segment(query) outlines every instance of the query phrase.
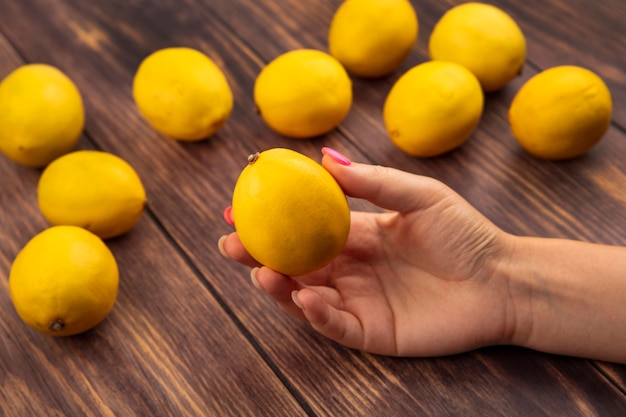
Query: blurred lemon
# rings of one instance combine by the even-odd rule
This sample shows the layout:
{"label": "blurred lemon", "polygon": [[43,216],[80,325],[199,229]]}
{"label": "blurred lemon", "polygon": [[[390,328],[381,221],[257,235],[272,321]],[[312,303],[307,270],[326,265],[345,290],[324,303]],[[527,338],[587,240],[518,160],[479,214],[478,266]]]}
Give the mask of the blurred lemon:
{"label": "blurred lemon", "polygon": [[308,138],[321,135],[334,129],[348,113],[352,103],[352,86],[350,78],[339,61],[327,53],[311,49],[299,49],[282,54],[266,65],[256,78],[254,89],[254,99],[258,110],[269,127],[284,136],[296,138]]}
{"label": "blurred lemon", "polygon": [[481,3],[470,2],[456,6],[448,10],[435,25],[429,40],[429,51],[432,59],[457,62],[467,67],[479,80],[485,92],[490,92],[498,90],[520,73],[524,64],[526,55],[526,43],[523,33],[515,21],[504,11],[494,6]]}
{"label": "blurred lemon", "polygon": [[133,82],[133,96],[139,111],[155,130],[167,136],[183,141],[196,141],[209,137],[220,129],[230,116],[233,106],[233,96],[225,75],[213,61],[201,52],[190,48],[174,47],[156,51],[143,60],[136,73]]}
{"label": "blurred lemon", "polygon": [[81,96],[76,86],[65,74],[55,67],[43,64],[30,64],[19,67],[0,82],[0,152],[19,164],[31,167],[43,167],[56,158],[72,150],[78,141],[84,126],[84,110]]}
{"label": "blurred lemon", "polygon": [[474,75],[463,66],[452,62],[430,61],[414,67],[401,76],[391,89],[385,101],[383,111],[383,119],[390,138],[395,145],[408,154],[420,157],[429,157],[439,155],[454,149],[462,144],[477,126],[483,111],[484,99],[480,84]]}
{"label": "blurred lemon", "polygon": [[418,18],[409,0],[346,0],[337,10],[331,22],[328,41],[330,53],[342,63],[349,72],[361,77],[379,77],[387,75],[396,70],[406,58],[416,41],[418,34]]}
{"label": "blurred lemon", "polygon": [[345,194],[330,173],[314,160],[290,149],[274,148],[250,156],[248,165],[242,171],[237,181],[233,194],[232,212],[236,229],[242,244],[255,260],[285,275],[301,275],[321,268],[330,262],[342,249],[347,239],[350,226],[350,210]]}
{"label": "blurred lemon", "polygon": [[85,150],[70,153],[57,159],[47,166],[40,178],[37,191],[39,208],[46,219],[53,225],[73,225],[82,227],[105,239],[122,234],[130,230],[140,220],[146,201],[146,195],[141,181],[134,169],[120,157],[105,152]]}
{"label": "blurred lemon", "polygon": [[612,98],[609,90],[601,78],[591,71],[577,66],[557,66],[539,73],[527,81],[518,92],[511,103],[508,116],[513,134],[522,147],[537,157],[556,160],[572,158],[584,154],[599,142],[609,127],[612,115]]}
{"label": "blurred lemon", "polygon": [[113,255],[101,239],[84,229],[73,226],[56,226],[45,230],[34,237],[25,245],[15,258],[10,271],[9,282],[10,295],[17,313],[26,324],[35,330],[55,336],[66,336],[85,332],[100,323],[108,314],[114,305],[118,290],[118,267]]}

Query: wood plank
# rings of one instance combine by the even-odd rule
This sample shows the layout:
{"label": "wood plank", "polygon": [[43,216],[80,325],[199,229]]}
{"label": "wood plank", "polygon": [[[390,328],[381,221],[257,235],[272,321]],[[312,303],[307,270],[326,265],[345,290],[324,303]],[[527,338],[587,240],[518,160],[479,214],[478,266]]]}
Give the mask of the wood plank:
{"label": "wood plank", "polygon": [[[121,273],[119,297],[108,318],[94,330],[75,337],[53,338],[36,333],[22,324],[11,303],[7,281],[11,263],[17,253],[30,238],[48,226],[37,208],[36,189],[40,171],[19,166],[3,157],[0,161],[0,237],[0,316],[0,393],[1,415],[12,416],[38,415],[42,416],[83,415],[103,416],[122,415],[275,415],[292,416],[306,413],[243,335],[232,319],[199,280],[195,272],[179,254],[147,212],[134,230],[125,236],[107,241],[117,260]],[[0,78],[23,63],[4,38],[0,35]],[[82,147],[91,145],[86,138],[82,138]]]}
{"label": "wood plank", "polygon": [[[67,69],[88,94],[89,133],[100,146],[129,158],[147,181],[151,211],[178,242],[267,353],[271,361],[279,366],[316,413],[323,415],[349,415],[358,410],[364,414],[410,415],[421,409],[426,414],[447,414],[482,415],[485,408],[512,415],[526,415],[529,408],[536,411],[533,415],[555,415],[567,410],[569,415],[590,415],[586,407],[597,407],[598,413],[607,415],[625,405],[622,396],[593,373],[585,361],[571,361],[537,353],[505,349],[492,349],[451,358],[424,360],[381,358],[337,347],[280,314],[244,280],[246,270],[218,259],[214,246],[216,238],[230,229],[220,220],[222,208],[228,204],[235,177],[249,151],[271,146],[289,146],[318,157],[319,145],[330,144],[357,159],[405,166],[415,171],[435,174],[455,184],[468,184],[467,175],[488,179],[494,173],[478,169],[488,159],[489,153],[475,157],[465,149],[451,157],[424,162],[404,157],[380,139],[380,119],[358,129],[358,110],[381,99],[391,80],[374,83],[370,90],[359,89],[360,102],[342,129],[346,138],[336,133],[314,141],[296,142],[272,135],[254,114],[250,97],[254,76],[271,54],[262,51],[284,45],[301,45],[306,43],[296,36],[301,23],[317,29],[313,38],[321,38],[319,15],[326,20],[332,8],[323,6],[307,11],[295,4],[264,2],[263,6],[277,11],[270,25],[256,18],[248,20],[246,11],[260,8],[247,2],[212,2],[206,7],[225,7],[217,21],[193,2],[153,5],[146,11],[140,4],[110,3],[95,6],[74,2],[70,6],[37,7],[36,1],[2,6],[2,27],[30,59],[78,66]],[[128,87],[138,60],[156,48],[173,44],[185,44],[203,49],[228,69],[238,101],[232,119],[216,137],[200,144],[184,145],[168,141],[148,129],[135,112]],[[506,200],[494,208],[501,198],[489,185],[472,184],[465,194],[477,201],[493,195],[481,204],[495,213],[510,206]],[[495,189],[518,204],[536,184],[517,174],[508,186]],[[496,147],[491,152],[499,156],[510,148],[496,141],[504,124],[494,115],[483,137]],[[42,40],[22,39],[20,34],[38,22],[46,22],[40,28]],[[526,161],[529,167],[550,179],[552,173],[533,161]],[[258,28],[258,35],[250,39],[238,37],[246,26]],[[527,391],[523,398],[513,395],[512,387],[523,385]],[[580,374],[590,374],[589,380],[576,381],[573,392],[570,381]],[[66,28],[58,17],[81,23],[78,27]],[[236,26],[234,36],[220,25],[220,20]],[[517,225],[513,212],[507,227],[524,229],[525,225]],[[515,375],[529,361],[533,372]],[[21,10],[29,10],[29,17],[16,23]],[[566,226],[546,226],[555,234]],[[50,38],[66,47],[52,49]],[[294,16],[302,16],[306,22],[294,21]],[[601,397],[595,392],[590,386],[603,391]],[[518,354],[521,361],[509,364]],[[500,163],[494,170],[502,176]],[[292,34],[282,38],[274,33]],[[453,384],[461,375],[463,383]],[[363,110],[363,118],[373,117]],[[165,30],[160,21],[169,22]],[[371,97],[366,92],[377,90]]]}
{"label": "wood plank", "polygon": [[[429,35],[439,17],[450,7],[462,1],[413,3],[419,17],[420,27],[418,41],[411,55],[396,73],[382,80],[354,80],[356,106],[341,126],[352,143],[364,144],[362,149],[373,162],[439,178],[455,189],[498,225],[511,233],[575,238],[602,243],[624,245],[626,241],[625,193],[626,171],[621,155],[625,154],[626,60],[626,28],[623,24],[624,3],[617,1],[530,2],[502,1],[493,3],[510,13],[523,29],[528,41],[528,62],[522,77],[518,77],[500,92],[487,96],[486,110],[478,130],[462,148],[446,156],[429,160],[421,160],[409,157],[393,147],[387,138],[380,113],[386,94],[399,75],[412,66],[428,60],[427,45]],[[576,160],[556,163],[538,160],[524,153],[511,136],[506,119],[506,111],[514,95],[524,82],[541,69],[563,64],[576,64],[595,70],[608,84],[614,99],[614,125],[591,153]],[[324,29],[311,31],[312,35],[299,42],[297,35],[285,39],[284,31],[266,31],[263,22],[271,21],[279,2],[272,2],[254,18],[233,8],[246,8],[245,1],[210,3],[221,14],[239,17],[229,20],[230,25],[268,61],[281,52],[296,47],[313,47],[326,50],[326,33]],[[334,10],[342,1],[337,0],[313,13],[306,6],[289,8],[283,26],[287,27],[327,28]],[[601,364],[616,383],[625,391],[626,367],[612,364]]]}
{"label": "wood plank", "polygon": [[[523,76],[515,80],[501,92],[487,96],[487,109],[478,131],[465,146],[453,154],[431,160],[417,160],[401,153],[389,143],[380,119],[372,116],[380,113],[386,93],[398,76],[413,65],[427,60],[427,38],[436,21],[450,5],[423,2],[415,6],[420,18],[420,39],[414,51],[397,73],[385,79],[376,81],[355,79],[355,107],[341,128],[353,143],[360,145],[370,161],[436,177],[449,184],[501,227],[513,233],[565,237],[614,244],[626,244],[624,229],[616,226],[625,224],[625,196],[621,186],[626,180],[620,156],[626,151],[623,132],[618,128],[611,128],[602,142],[587,156],[571,161],[556,163],[537,160],[524,153],[510,135],[506,120],[506,110],[515,93],[527,79],[534,75],[536,42],[548,37],[538,31],[529,41],[529,60],[532,66],[526,68]],[[304,5],[293,5],[282,12],[289,17],[282,20],[276,18],[285,4],[281,2],[266,2],[254,6],[254,14],[244,13],[248,2],[213,2],[207,5],[223,16],[237,16],[227,21],[238,35],[267,61],[287,50],[300,47],[326,48],[325,30],[335,8],[340,2],[330,2],[312,10]],[[626,370],[623,366],[605,365],[614,368],[611,372],[623,374]],[[602,10],[611,10],[606,1]],[[558,44],[553,44],[547,49],[557,49]],[[467,176],[475,179],[468,185]],[[268,31],[269,21],[274,30]],[[528,9],[538,10],[531,4]],[[305,31],[306,37],[297,36]],[[616,86],[608,84],[616,92]],[[521,19],[507,9],[517,19]]]}

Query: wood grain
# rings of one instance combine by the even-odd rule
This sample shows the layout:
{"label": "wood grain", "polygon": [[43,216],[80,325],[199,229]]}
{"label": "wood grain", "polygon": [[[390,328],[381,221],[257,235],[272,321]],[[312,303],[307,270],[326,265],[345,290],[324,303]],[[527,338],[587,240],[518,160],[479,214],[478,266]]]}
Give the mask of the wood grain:
{"label": "wood grain", "polygon": [[[619,118],[603,142],[586,157],[560,164],[533,159],[522,152],[509,134],[505,111],[517,88],[538,70],[551,64],[548,51],[594,56],[597,61],[625,69],[608,54],[612,46],[579,52],[573,47],[583,35],[587,43],[626,38],[623,27],[610,23],[600,32],[588,29],[581,35],[566,24],[548,25],[545,17],[562,9],[591,11],[582,0],[568,6],[556,1],[542,4],[541,17],[533,3],[499,2],[519,20],[529,40],[529,63],[523,75],[498,94],[488,95],[486,112],[478,130],[460,150],[428,161],[409,157],[394,148],[386,137],[380,111],[387,91],[401,72],[426,59],[427,35],[439,16],[452,4],[433,1],[413,2],[420,17],[420,40],[399,72],[378,81],[354,79],[355,105],[338,131],[314,140],[296,141],[278,136],[267,128],[254,110],[252,90],[256,75],[263,65],[281,52],[300,47],[325,48],[326,29],[339,0],[318,2],[314,8],[307,2],[271,0],[87,2],[79,1],[27,0],[0,3],[0,40],[0,78],[23,62],[46,62],[59,66],[76,82],[85,99],[88,123],[80,147],[94,147],[118,154],[135,166],[146,186],[150,206],[136,229],[110,244],[125,274],[118,303],[108,320],[94,331],[74,339],[46,339],[19,326],[3,281],[0,290],[0,401],[4,415],[88,414],[99,415],[403,415],[618,416],[626,407],[626,367],[503,347],[487,349],[447,358],[399,359],[364,354],[337,346],[281,313],[248,283],[247,269],[221,258],[214,245],[220,235],[230,232],[220,215],[230,201],[232,188],[249,152],[283,145],[320,159],[319,148],[329,144],[357,160],[387,165],[443,179],[500,226],[515,233],[559,236],[626,245],[626,194],[622,193],[626,170],[620,159],[626,145]],[[210,140],[192,144],[177,143],[154,132],[139,116],[131,96],[132,77],[141,60],[156,49],[179,44],[205,51],[225,72],[235,95],[235,107],[229,122]],[[7,277],[11,259],[27,239],[46,225],[34,205],[38,171],[25,169],[2,159],[0,163],[0,271]],[[601,12],[591,13],[591,29],[613,21],[618,1],[603,0],[595,3]],[[616,94],[616,109],[626,101],[626,97]],[[353,201],[356,208],[369,206]]]}
{"label": "wood grain", "polygon": [[[7,281],[10,264],[21,247],[33,236],[48,226],[37,208],[36,189],[40,171],[21,167],[2,157],[0,161],[0,177],[3,181],[0,191],[0,227],[2,238],[0,249],[0,312],[0,415],[13,416],[39,415],[43,416],[90,415],[96,416],[167,415],[282,415],[286,416],[306,414],[230,316],[215,299],[148,212],[132,232],[121,238],[107,241],[120,266],[121,276],[119,296],[114,310],[105,321],[93,331],[71,338],[50,338],[27,329],[20,321],[10,301]],[[4,75],[21,63],[15,52],[0,38],[0,71]],[[91,145],[86,138],[82,138],[84,147]]]}

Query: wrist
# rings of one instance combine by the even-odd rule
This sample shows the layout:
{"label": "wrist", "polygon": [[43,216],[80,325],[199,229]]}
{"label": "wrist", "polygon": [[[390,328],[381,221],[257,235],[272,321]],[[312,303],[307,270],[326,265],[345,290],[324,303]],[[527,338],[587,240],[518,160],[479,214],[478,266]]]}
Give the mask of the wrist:
{"label": "wrist", "polygon": [[502,303],[499,331],[496,336],[495,344],[506,345],[526,346],[530,337],[533,326],[534,315],[533,308],[533,297],[538,288],[537,280],[533,265],[534,261],[533,247],[529,238],[507,234],[503,238],[502,249],[499,256],[493,263],[492,281],[497,282],[497,287],[499,292],[498,296]]}

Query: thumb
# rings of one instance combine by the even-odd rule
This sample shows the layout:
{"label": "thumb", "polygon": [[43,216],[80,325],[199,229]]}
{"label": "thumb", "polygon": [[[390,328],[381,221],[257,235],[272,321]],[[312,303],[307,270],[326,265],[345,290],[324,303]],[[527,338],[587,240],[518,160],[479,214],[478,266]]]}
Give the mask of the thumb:
{"label": "thumb", "polygon": [[350,162],[344,155],[333,149],[325,147],[321,150],[324,155],[322,164],[336,180],[347,195],[367,200],[382,208],[402,212],[408,212],[428,207],[434,195],[438,195],[447,186],[432,178],[413,174],[387,167]]}

